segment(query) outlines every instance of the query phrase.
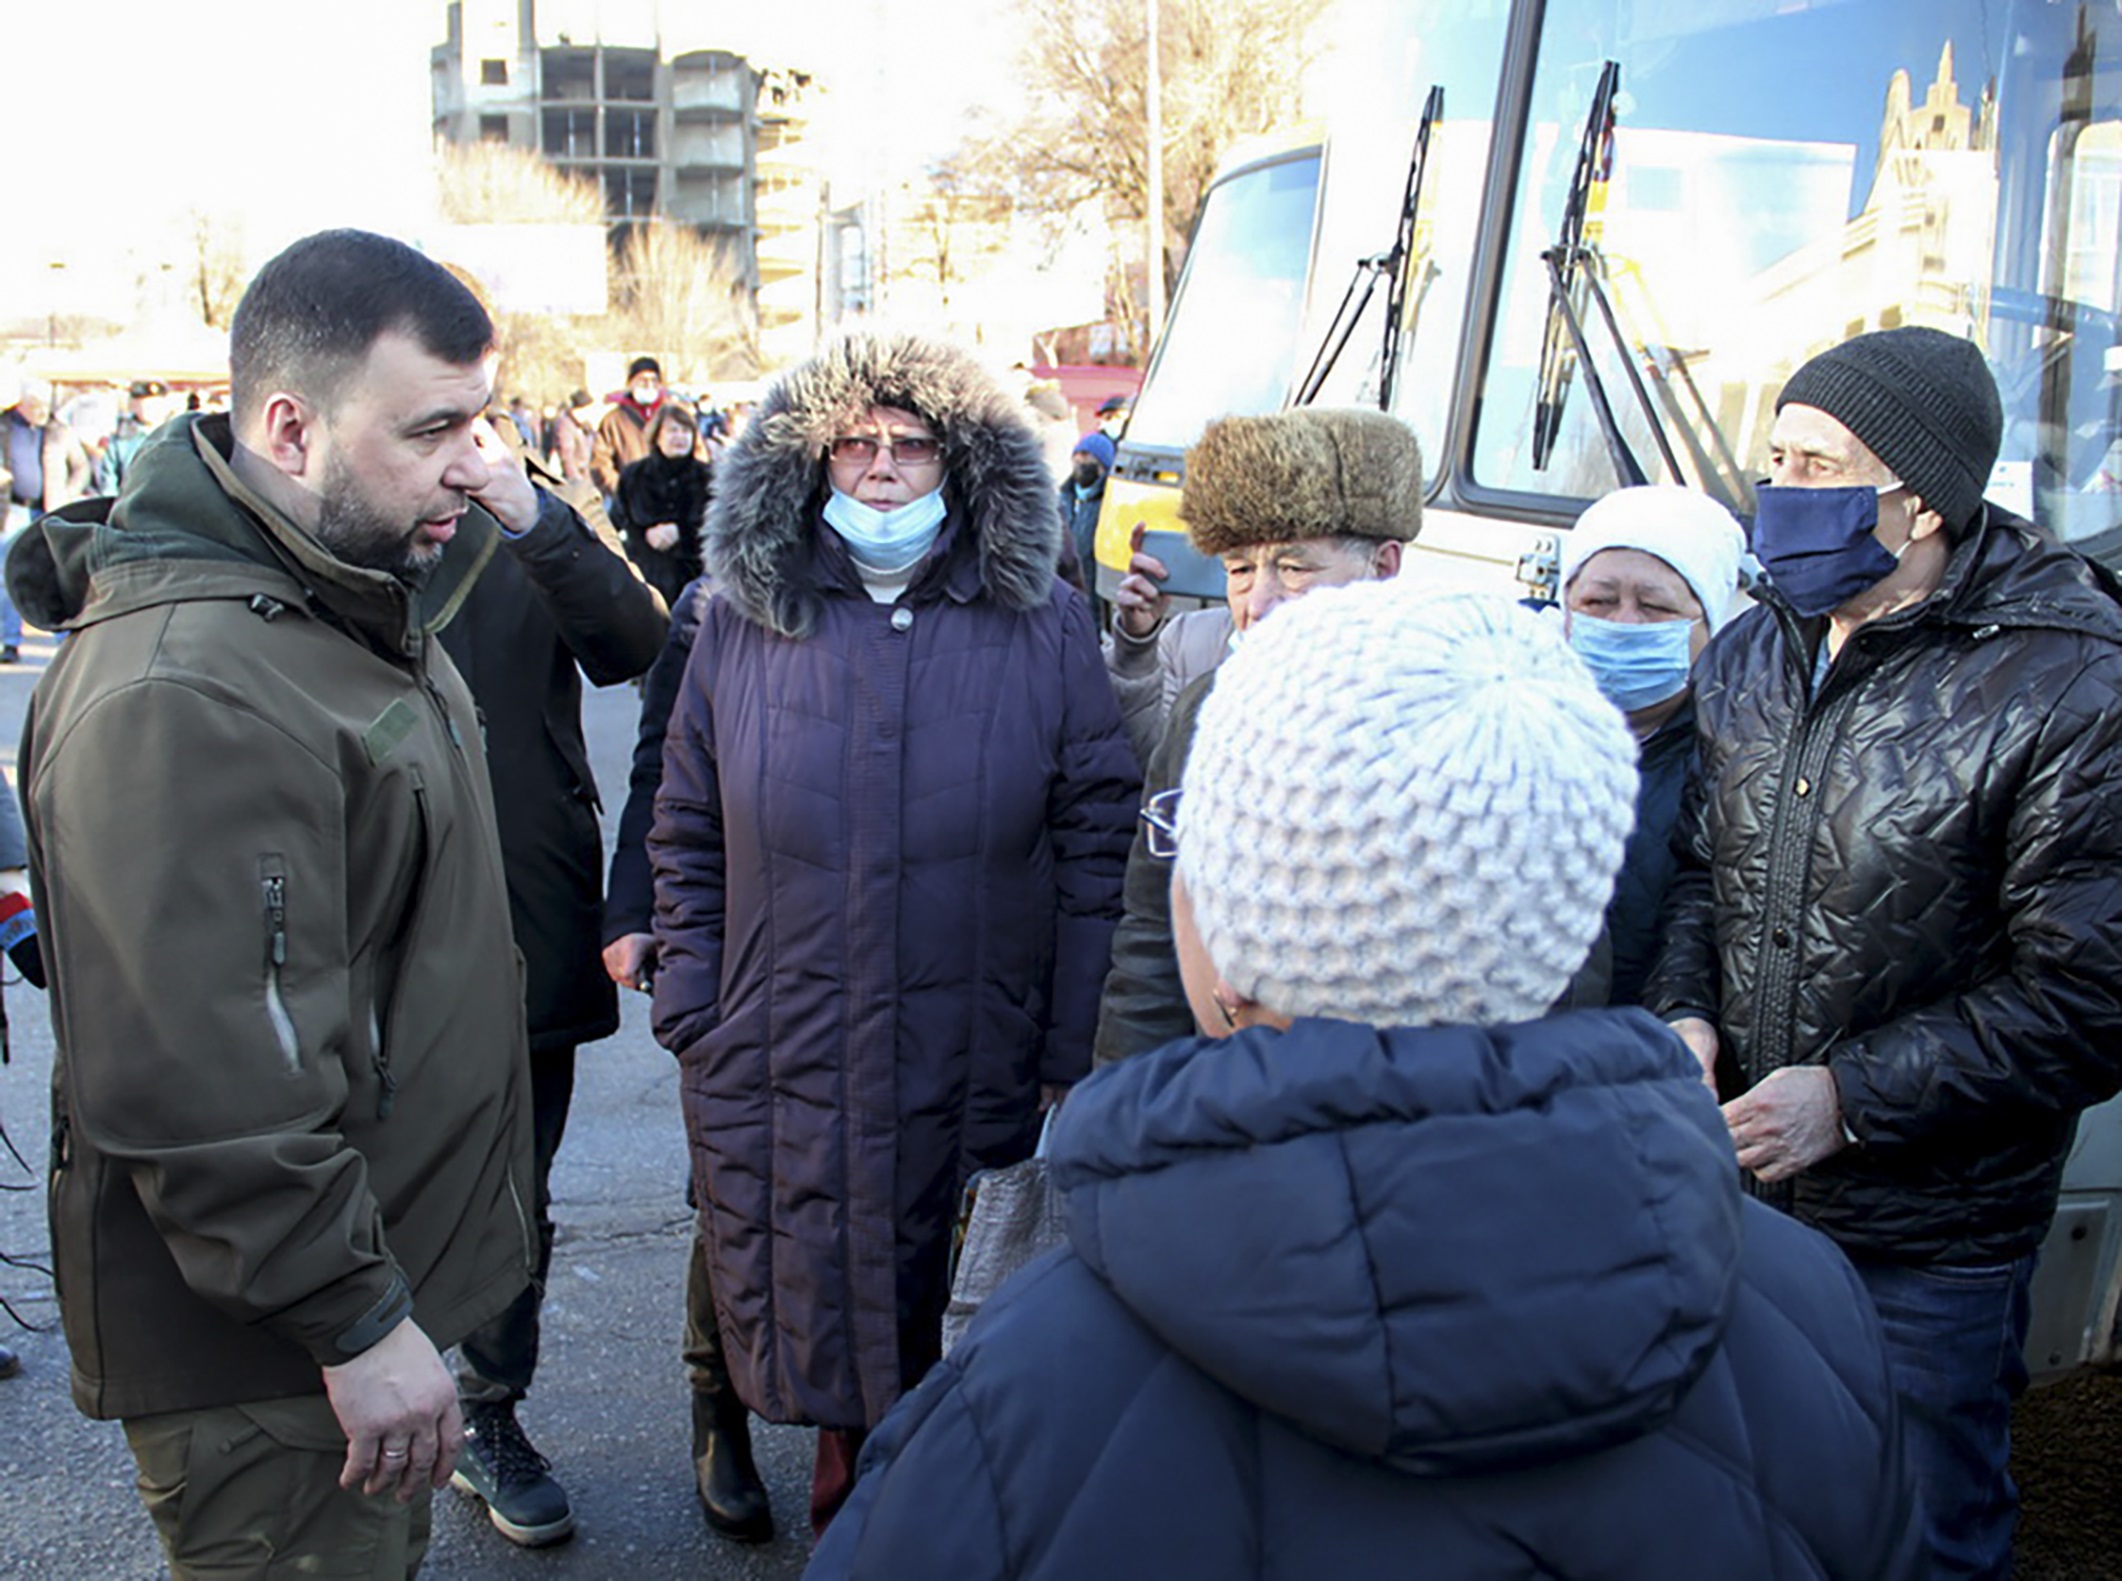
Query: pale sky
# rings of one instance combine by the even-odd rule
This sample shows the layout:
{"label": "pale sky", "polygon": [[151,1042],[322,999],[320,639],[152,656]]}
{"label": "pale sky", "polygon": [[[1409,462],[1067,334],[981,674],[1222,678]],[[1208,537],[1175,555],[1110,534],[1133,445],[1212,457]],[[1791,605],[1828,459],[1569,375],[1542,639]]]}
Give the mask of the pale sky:
{"label": "pale sky", "polygon": [[[0,299],[13,314],[70,310],[107,295],[169,252],[168,237],[193,209],[239,216],[247,246],[259,257],[311,230],[342,223],[412,234],[423,224],[431,116],[428,51],[446,36],[444,0],[8,0],[6,116],[12,130],[6,244],[0,247]],[[761,63],[801,65],[832,81],[845,100],[878,105],[879,147],[944,148],[963,121],[968,94],[997,85],[1010,57],[1006,0],[931,0],[917,9],[865,0],[777,0],[753,7],[661,0],[667,44],[729,48]],[[601,24],[610,42],[635,42],[658,0],[548,0],[539,8],[541,32],[563,21],[587,33]]]}

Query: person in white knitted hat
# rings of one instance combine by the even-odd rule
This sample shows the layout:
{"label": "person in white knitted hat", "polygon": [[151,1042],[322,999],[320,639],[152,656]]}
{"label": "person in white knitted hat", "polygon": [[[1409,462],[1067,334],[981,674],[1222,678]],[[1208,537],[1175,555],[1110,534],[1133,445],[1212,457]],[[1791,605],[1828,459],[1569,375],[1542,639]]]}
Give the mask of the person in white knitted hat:
{"label": "person in white knitted hat", "polygon": [[1566,635],[1607,699],[1622,709],[1638,744],[1639,787],[1635,823],[1602,938],[1571,987],[1569,1003],[1578,1006],[1637,1003],[1659,947],[1658,916],[1676,863],[1670,843],[1688,770],[1695,757],[1691,666],[1735,604],[1744,538],[1737,522],[1725,508],[1698,491],[1668,485],[1618,489],[1589,506],[1563,541],[1559,579]]}
{"label": "person in white knitted hat", "polygon": [[1228,660],[1202,712],[1178,817],[1151,825],[1176,864],[1173,912],[1185,981],[1209,1033],[1102,1069],[1075,1090],[1053,1123],[1048,1166],[1065,1200],[1068,1246],[1025,1267],[872,1437],[856,1491],[812,1559],[811,1581],[856,1575],[1253,1581],[1398,1575],[1606,1575],[1649,1581],[1817,1576],[1899,1581],[1921,1574],[1920,1528],[1876,1320],[1848,1263],[1821,1237],[1741,1196],[1730,1137],[1678,1037],[1639,1008],[1545,1013],[1597,932],[1633,812],[1634,742],[1550,620],[1496,598],[1366,583],[1321,592],[1275,616]]}

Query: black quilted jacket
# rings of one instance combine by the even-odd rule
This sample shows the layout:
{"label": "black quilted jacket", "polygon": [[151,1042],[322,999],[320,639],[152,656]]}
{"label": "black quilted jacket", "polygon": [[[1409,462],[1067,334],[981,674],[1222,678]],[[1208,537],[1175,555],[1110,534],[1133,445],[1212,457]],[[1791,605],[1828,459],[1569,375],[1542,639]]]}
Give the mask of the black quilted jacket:
{"label": "black quilted jacket", "polygon": [[1696,672],[1701,766],[1681,818],[1681,867],[1667,899],[1665,946],[1644,998],[1657,1014],[1703,1013],[1719,1025],[1727,1094],[1785,1065],[1827,1063],[1836,1077],[1844,1119],[1858,1140],[1797,1179],[1787,1205],[1859,1256],[1943,1264],[2005,1261],[2035,1247],[2051,1217],[2077,1113],[2122,1085],[2122,612],[2103,573],[1994,506],[1955,552],[1936,595],[1855,632],[1816,691],[1811,655],[1820,622],[1802,622],[1773,595],[1717,637]]}

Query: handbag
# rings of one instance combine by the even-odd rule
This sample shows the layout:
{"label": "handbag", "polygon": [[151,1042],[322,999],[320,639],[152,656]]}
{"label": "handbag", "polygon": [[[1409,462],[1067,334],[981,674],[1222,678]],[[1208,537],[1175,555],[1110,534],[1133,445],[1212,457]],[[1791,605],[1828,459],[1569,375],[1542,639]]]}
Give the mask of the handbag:
{"label": "handbag", "polygon": [[1052,1185],[1044,1156],[1055,1110],[1048,1110],[1034,1155],[1016,1164],[977,1172],[968,1180],[962,1197],[952,1262],[949,1298],[942,1324],[942,1351],[946,1356],[962,1338],[975,1315],[1014,1273],[1041,1254],[1065,1243],[1066,1231],[1061,1193]]}

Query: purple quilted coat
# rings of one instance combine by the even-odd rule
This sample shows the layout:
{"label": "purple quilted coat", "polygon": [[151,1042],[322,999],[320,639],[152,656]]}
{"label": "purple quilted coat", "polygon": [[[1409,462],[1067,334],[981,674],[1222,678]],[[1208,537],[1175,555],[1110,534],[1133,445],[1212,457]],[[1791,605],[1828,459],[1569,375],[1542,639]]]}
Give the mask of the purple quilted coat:
{"label": "purple quilted coat", "polygon": [[[846,1429],[872,1426],[935,1357],[954,1207],[970,1172],[1027,1156],[1036,1137],[1038,1086],[1085,1074],[1140,787],[1084,599],[1053,575],[1059,527],[1037,443],[1005,397],[960,353],[912,338],[854,337],[787,376],[724,464],[706,538],[715,586],[673,716],[649,846],[656,886],[656,1035],[676,1053],[724,1340],[739,1395],[763,1417]],[[821,453],[841,424],[876,403],[916,410],[945,438],[949,516],[935,549],[895,604],[873,602],[837,535],[822,523]]]}

